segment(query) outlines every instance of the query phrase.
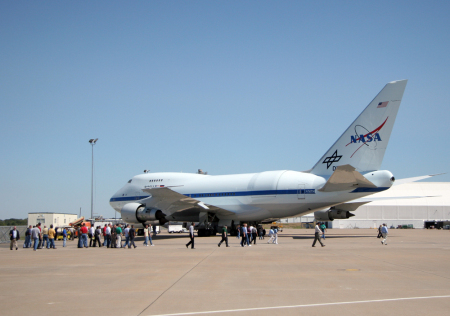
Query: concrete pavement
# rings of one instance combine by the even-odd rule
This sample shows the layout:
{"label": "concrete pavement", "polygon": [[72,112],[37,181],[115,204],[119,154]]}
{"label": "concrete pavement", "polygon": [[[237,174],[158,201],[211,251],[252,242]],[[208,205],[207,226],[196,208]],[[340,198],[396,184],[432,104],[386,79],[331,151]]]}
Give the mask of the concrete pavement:
{"label": "concrete pavement", "polygon": [[62,242],[57,242],[57,249],[43,249],[35,252],[30,249],[9,250],[9,244],[0,245],[0,305],[3,313],[10,315],[52,315],[72,313],[90,315],[165,315],[169,314],[194,315],[202,313],[206,315],[328,315],[421,315],[433,313],[447,314],[450,309],[450,273],[448,265],[450,257],[450,231],[434,230],[390,230],[387,247],[381,244],[374,229],[329,230],[323,248],[318,244],[312,249],[314,231],[290,229],[280,233],[278,246],[257,239],[257,246],[242,248],[235,237],[229,237],[230,247],[217,247],[220,237],[195,238],[196,250],[186,249],[185,245],[189,239],[187,234],[160,234],[154,241],[155,247],[143,247],[141,237],[136,240],[137,249],[76,248],[76,242],[68,242],[68,247],[62,249]]}

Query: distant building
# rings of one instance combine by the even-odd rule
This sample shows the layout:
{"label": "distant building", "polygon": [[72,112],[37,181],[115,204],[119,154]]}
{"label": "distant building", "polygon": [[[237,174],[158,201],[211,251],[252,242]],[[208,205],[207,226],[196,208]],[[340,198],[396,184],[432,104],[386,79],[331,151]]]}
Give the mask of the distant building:
{"label": "distant building", "polygon": [[[374,201],[359,207],[356,211],[352,212],[355,216],[348,219],[336,220],[327,222],[328,228],[375,228],[384,223],[389,227],[407,226],[415,228],[426,228],[429,226],[441,227],[450,221],[450,182],[413,182],[392,187],[388,190],[366,197],[369,198],[374,198]],[[314,214],[305,215],[307,216],[285,219],[281,219],[280,222],[285,223],[309,222],[314,220]],[[398,197],[411,197],[409,198],[396,198]]]}
{"label": "distant building", "polygon": [[52,224],[56,227],[62,226],[66,226],[70,223],[74,221],[78,218],[78,214],[66,213],[61,213],[41,212],[32,212],[28,214],[28,225],[35,225],[39,223],[48,227]]}

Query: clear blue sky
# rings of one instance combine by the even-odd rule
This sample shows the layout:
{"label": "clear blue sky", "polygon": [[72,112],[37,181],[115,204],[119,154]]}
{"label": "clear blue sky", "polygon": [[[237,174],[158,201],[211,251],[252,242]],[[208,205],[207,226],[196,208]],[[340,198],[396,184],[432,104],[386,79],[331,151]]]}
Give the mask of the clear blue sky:
{"label": "clear blue sky", "polygon": [[[409,80],[382,168],[390,170],[398,178],[402,178],[450,171],[447,161],[450,152],[445,141],[449,134],[450,64],[450,1],[107,1],[1,1],[0,6],[0,101],[1,111],[0,218],[25,218],[30,211],[61,212],[90,214],[91,153],[90,138],[100,138],[95,148],[95,214],[115,216],[108,200],[128,179],[146,169],[156,172],[174,171],[193,172],[200,168],[214,175],[288,169],[300,171],[310,169],[387,82],[400,79]],[[435,181],[450,181],[450,174],[436,177]]]}

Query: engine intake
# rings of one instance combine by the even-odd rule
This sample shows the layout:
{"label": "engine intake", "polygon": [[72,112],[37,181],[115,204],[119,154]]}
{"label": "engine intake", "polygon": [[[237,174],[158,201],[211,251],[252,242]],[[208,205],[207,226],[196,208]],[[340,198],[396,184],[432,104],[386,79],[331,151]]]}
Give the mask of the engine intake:
{"label": "engine intake", "polygon": [[122,220],[128,223],[132,222],[133,223],[144,223],[148,221],[153,221],[158,220],[160,223],[162,225],[168,221],[165,218],[166,215],[160,210],[147,208],[143,205],[139,203],[128,203],[122,207],[121,212]]}
{"label": "engine intake", "polygon": [[328,209],[330,210],[322,210],[314,212],[314,216],[317,221],[332,221],[335,219],[347,219],[355,215],[349,212],[350,211],[341,210],[333,208]]}

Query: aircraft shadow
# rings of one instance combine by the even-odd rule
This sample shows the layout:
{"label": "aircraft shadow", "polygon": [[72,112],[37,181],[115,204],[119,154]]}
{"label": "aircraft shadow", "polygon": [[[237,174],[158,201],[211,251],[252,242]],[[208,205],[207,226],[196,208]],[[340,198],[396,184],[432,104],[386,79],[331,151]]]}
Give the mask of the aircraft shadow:
{"label": "aircraft shadow", "polygon": [[[326,239],[331,239],[350,238],[376,238],[376,236],[360,235],[326,235]],[[291,237],[294,239],[314,239],[314,235],[307,235],[301,236],[295,235],[297,236],[289,235],[280,235],[277,237]]]}

